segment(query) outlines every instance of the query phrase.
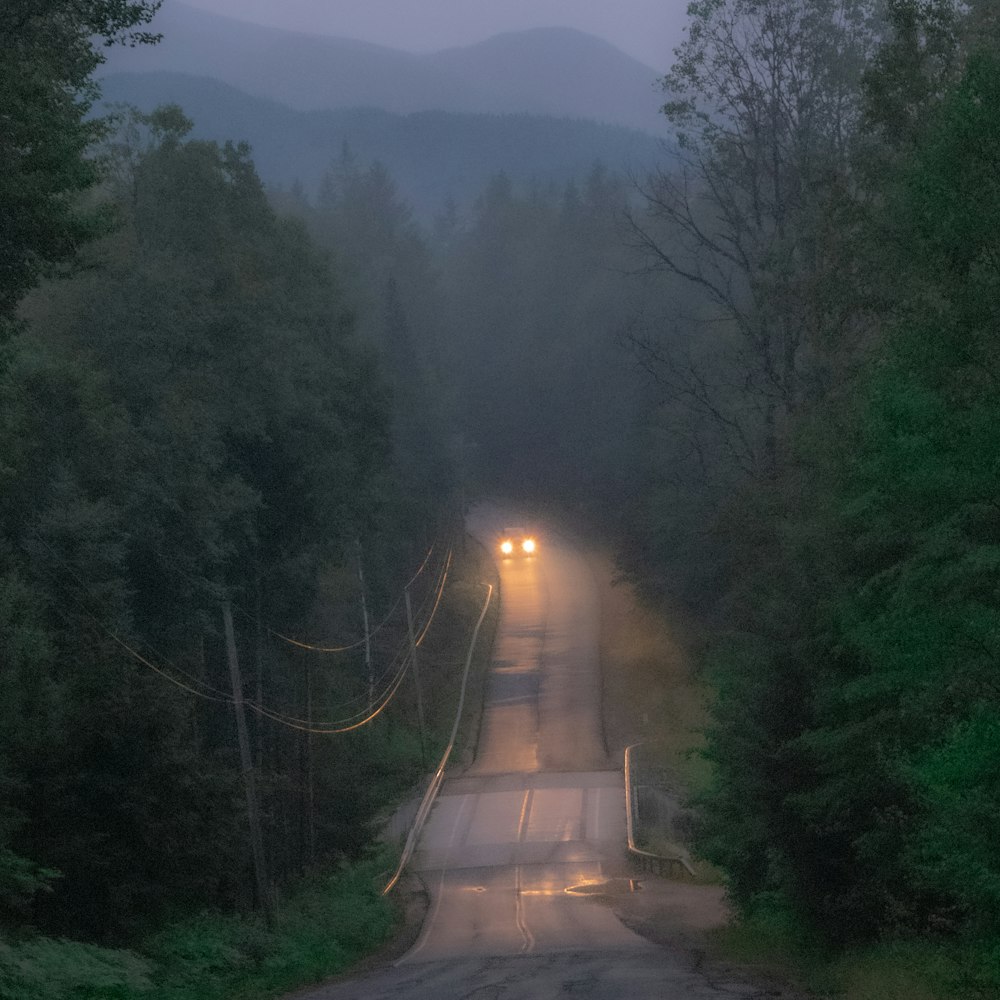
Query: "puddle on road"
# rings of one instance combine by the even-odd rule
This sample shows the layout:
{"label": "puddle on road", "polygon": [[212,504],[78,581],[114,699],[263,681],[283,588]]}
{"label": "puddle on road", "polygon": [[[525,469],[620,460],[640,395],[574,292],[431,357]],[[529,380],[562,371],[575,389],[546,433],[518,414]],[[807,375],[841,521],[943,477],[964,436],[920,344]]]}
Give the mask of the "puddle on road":
{"label": "puddle on road", "polygon": [[[545,888],[524,888],[515,890],[518,896],[553,896],[563,894],[579,896],[618,896],[638,892],[642,887],[640,880],[632,878],[614,878],[604,880],[586,881],[566,887],[561,890],[556,886]],[[479,893],[487,893],[488,887],[480,885],[462,886],[464,892]]]}
{"label": "puddle on road", "polygon": [[565,893],[572,895],[627,895],[641,890],[641,882],[633,878],[615,878],[608,880],[582,883],[565,888]]}

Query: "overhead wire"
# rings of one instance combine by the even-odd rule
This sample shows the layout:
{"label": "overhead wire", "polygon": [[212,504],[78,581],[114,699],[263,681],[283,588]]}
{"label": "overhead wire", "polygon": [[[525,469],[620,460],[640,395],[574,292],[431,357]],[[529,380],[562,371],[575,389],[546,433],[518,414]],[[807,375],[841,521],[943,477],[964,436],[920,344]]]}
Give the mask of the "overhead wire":
{"label": "overhead wire", "polygon": [[[409,664],[407,654],[383,692],[372,703],[380,706],[374,712],[370,709],[347,716],[341,719],[318,723],[310,727],[310,720],[296,719],[247,699],[243,700],[245,707],[259,715],[292,729],[320,734],[336,734],[349,732],[362,727],[380,714],[392,699],[405,677]],[[234,705],[237,700],[232,696],[206,685],[214,694],[208,694],[185,683],[144,656],[89,611],[83,609],[81,613],[137,661],[176,687],[199,698],[216,703]],[[391,663],[390,670],[400,661],[398,652]],[[170,668],[184,674],[175,664],[170,663]]]}
{"label": "overhead wire", "polygon": [[[104,629],[111,638],[137,660],[177,687],[202,699],[218,703],[234,704],[236,699],[219,691],[215,694],[208,694],[197,690],[177,679],[164,670],[158,667],[140,654],[127,643],[109,630]],[[178,669],[172,664],[172,669]]]}
{"label": "overhead wire", "polygon": [[[135,659],[177,687],[204,700],[220,703],[234,704],[233,696],[217,690],[209,685],[204,685],[212,694],[207,693],[181,681],[163,668],[158,666],[140,653],[97,617],[85,608],[77,598],[72,598],[80,607],[79,614],[86,618],[106,635]],[[170,662],[170,668],[197,683],[204,683]],[[68,617],[67,613],[57,605],[53,608],[64,620]],[[165,658],[158,654],[161,660]]]}
{"label": "overhead wire", "polygon": [[[291,729],[309,733],[332,735],[355,731],[377,718],[393,700],[409,669],[411,658],[407,645],[408,640],[403,640],[378,682],[389,680],[377,698],[373,698],[366,709],[340,719],[318,722],[311,719],[300,719],[245,699],[243,705],[260,716]],[[142,654],[86,608],[80,598],[72,597],[86,617],[134,659],[176,687],[203,700],[230,705],[237,703],[234,696],[221,691],[177,666],[157,651],[152,650],[160,660],[169,664],[171,670],[205,689],[201,690],[186,683]],[[415,643],[419,645],[426,635],[440,605],[454,553],[449,549],[433,592],[433,607]],[[90,596],[92,590],[68,563],[40,535],[39,540],[65,569],[79,587]],[[410,587],[426,568],[433,550],[432,545],[422,564],[406,586]],[[350,700],[347,705],[367,695],[362,694]],[[429,603],[429,596],[421,607]]]}
{"label": "overhead wire", "polygon": [[[363,710],[341,719],[322,721],[318,721],[312,718],[298,718],[250,701],[245,702],[246,707],[259,714],[289,728],[320,734],[332,734],[349,732],[361,727],[376,717],[392,699],[405,677],[410,665],[410,659],[408,654],[403,657],[398,669],[385,689]],[[381,707],[375,709],[376,704]]]}
{"label": "overhead wire", "polygon": [[402,599],[400,596],[383,620],[372,630],[367,638],[363,637],[355,642],[347,645],[337,646],[322,646],[301,641],[285,635],[262,622],[238,605],[233,605],[249,620],[259,623],[269,634],[293,646],[309,651],[323,653],[338,653],[347,652],[361,647],[385,627],[398,609]]}
{"label": "overhead wire", "polygon": [[[142,643],[163,662],[169,663],[172,670],[207,690],[209,694],[194,689],[175,678],[162,669],[155,666],[123,640],[114,630],[95,615],[79,597],[69,595],[77,605],[80,613],[88,619],[110,638],[141,662],[163,676],[177,686],[207,700],[219,702],[224,701],[232,702],[232,696],[218,689],[168,660],[148,642]],[[91,586],[79,576],[75,570],[47,541],[36,532],[35,537],[63,567],[67,574],[88,597],[92,599],[93,595]],[[57,606],[56,610],[65,618],[65,614]]]}
{"label": "overhead wire", "polygon": [[[407,640],[404,639],[389,664],[373,682],[375,688],[380,687],[384,681],[392,675],[389,686],[397,685],[398,675],[393,674],[396,663],[400,661],[400,655],[403,654],[405,660],[408,655]],[[449,548],[444,567],[444,572],[440,582],[435,584],[435,589],[432,593],[437,594],[431,616],[426,623],[420,637],[415,644],[419,645],[425,634],[440,602],[448,567],[452,559],[452,550]],[[435,547],[433,544],[425,556],[421,565],[407,584],[407,588],[413,584],[425,570]],[[367,692],[362,691],[353,697],[338,704],[345,708],[354,703],[369,700]],[[350,716],[328,723],[323,723],[324,726],[338,726],[361,716],[363,713],[359,711],[354,716]],[[304,724],[310,723],[313,721],[300,719],[280,713],[276,713],[289,723]],[[249,619],[259,623],[257,619],[247,614],[243,609],[238,609]],[[427,598],[418,613],[422,613],[428,602]],[[301,646],[302,644],[292,640],[294,645]],[[253,706],[256,712],[261,706]],[[398,599],[393,610],[399,606]],[[370,699],[374,703],[380,699]]]}
{"label": "overhead wire", "polygon": [[257,706],[247,706],[267,718],[289,728],[302,732],[320,735],[331,735],[344,734],[358,729],[370,723],[386,709],[394,697],[406,675],[408,664],[408,657],[392,688],[388,691],[377,708],[373,708],[365,717],[351,724],[337,727],[333,727],[312,723],[307,720],[294,720],[284,717],[280,717],[270,711]]}
{"label": "overhead wire", "polygon": [[404,590],[409,588],[419,577],[423,572],[426,567],[435,548],[437,543],[436,542],[431,544],[420,566],[405,586]]}
{"label": "overhead wire", "polygon": [[[310,643],[287,636],[261,621],[245,609],[238,605],[234,605],[241,614],[260,625],[273,636],[296,647],[314,652],[327,653],[338,653],[347,652],[361,647],[385,627],[398,609],[403,599],[402,593],[379,624],[372,629],[367,637],[363,637],[350,644],[335,646],[327,646],[316,643]],[[437,543],[430,546],[418,570],[404,587],[404,591],[410,587],[419,577],[426,567]]]}
{"label": "overhead wire", "polygon": [[442,575],[445,573],[450,562],[451,554],[451,549],[449,548],[435,575],[435,581],[431,588],[424,594],[420,604],[415,613],[415,620],[421,619],[429,606],[435,601],[438,591]]}
{"label": "overhead wire", "polygon": [[441,578],[440,584],[438,588],[434,606],[420,635],[415,641],[415,646],[420,646],[424,639],[436,614],[442,598],[452,559],[452,552],[450,548]]}
{"label": "overhead wire", "polygon": [[[382,676],[387,676],[393,665],[398,662],[399,669],[383,692],[378,697],[372,698],[367,712],[359,712],[345,718],[318,723],[314,718],[304,719],[278,712],[248,701],[246,706],[259,714],[292,729],[315,734],[338,734],[352,731],[370,722],[385,709],[397,692],[411,664],[411,659],[408,651],[400,658],[401,647]],[[450,548],[441,569],[439,580],[435,587],[433,608],[415,645],[419,644],[426,635],[440,605],[453,557],[453,552]]]}
{"label": "overhead wire", "polygon": [[[404,641],[397,649],[388,666],[382,673],[379,680],[379,693],[372,696],[370,703],[362,709],[338,718],[316,724],[329,727],[341,726],[352,722],[364,716],[370,709],[370,704],[380,702],[386,692],[394,687],[402,674],[408,669],[408,650]],[[254,710],[264,710],[289,722],[302,723],[315,723],[315,718],[305,719],[252,703]],[[369,702],[368,692],[362,692],[343,704],[348,705],[361,700]],[[332,710],[327,705],[327,711]]]}

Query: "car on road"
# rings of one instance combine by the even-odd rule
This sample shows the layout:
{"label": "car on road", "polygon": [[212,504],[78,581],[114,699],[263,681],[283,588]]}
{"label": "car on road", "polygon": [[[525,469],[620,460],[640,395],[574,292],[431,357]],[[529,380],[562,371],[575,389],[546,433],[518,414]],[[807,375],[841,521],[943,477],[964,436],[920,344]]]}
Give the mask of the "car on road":
{"label": "car on road", "polygon": [[502,529],[498,545],[501,556],[505,558],[524,557],[533,556],[537,550],[537,542],[534,536],[521,526],[507,526]]}

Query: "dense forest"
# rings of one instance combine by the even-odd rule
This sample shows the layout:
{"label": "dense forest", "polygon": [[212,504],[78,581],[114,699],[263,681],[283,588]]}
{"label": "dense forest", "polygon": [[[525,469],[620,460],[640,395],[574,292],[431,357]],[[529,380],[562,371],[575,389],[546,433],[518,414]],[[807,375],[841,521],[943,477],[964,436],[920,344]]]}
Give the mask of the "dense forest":
{"label": "dense forest", "polygon": [[[702,286],[725,333],[709,342],[643,341],[639,346],[664,394],[664,407],[700,407],[690,434],[686,482],[699,484],[701,532],[696,576],[667,556],[671,578],[712,593],[725,637],[712,651],[718,693],[710,748],[718,783],[706,796],[706,852],[726,869],[735,899],[747,908],[774,899],[836,942],[929,931],[997,934],[997,841],[996,527],[995,351],[1000,148],[998,22],[993,4],[889,3],[887,32],[873,33],[878,5],[860,2],[831,5],[772,4],[783,16],[751,3],[705,5],[667,81],[675,99],[665,108],[685,141],[684,186],[675,174],[653,179],[650,204],[659,230],[644,228],[661,266]],[[663,553],[677,536],[690,537],[690,504],[674,507],[662,501],[677,488],[665,478],[646,509]],[[727,110],[721,118],[703,113],[707,100]]]}
{"label": "dense forest", "polygon": [[[427,391],[413,372],[403,389],[358,327],[335,269],[299,221],[275,214],[244,145],[191,140],[191,124],[177,106],[145,114],[125,108],[114,121],[89,117],[95,34],[143,43],[154,4],[51,4],[40,12],[33,1],[6,7],[0,19],[1,93],[18,129],[3,133],[3,178],[0,182],[3,354],[0,370],[0,684],[0,922],[11,943],[0,942],[0,991],[5,996],[66,996],[146,982],[139,966],[44,942],[62,936],[108,945],[135,944],[165,924],[202,911],[249,912],[309,872],[367,854],[375,815],[419,777],[423,754],[410,685],[401,689],[408,638],[400,596],[406,586],[422,640],[433,612],[450,613],[440,602],[458,515],[454,479],[433,445],[442,439],[430,416],[417,428],[399,419],[400,400],[420,411]],[[256,799],[244,798],[234,704],[245,699]],[[253,879],[251,827],[259,827],[266,878]],[[432,669],[423,677],[430,706],[441,701]],[[355,950],[378,938],[360,919]],[[243,666],[243,684],[231,681],[233,655]],[[375,892],[371,873],[363,877],[361,895]],[[390,709],[359,734],[398,691]]]}
{"label": "dense forest", "polygon": [[644,204],[632,214],[632,230],[654,268],[698,291],[697,306],[669,329],[638,331],[631,344],[660,394],[652,426],[661,430],[641,496],[627,566],[651,591],[681,596],[713,621],[705,662],[715,695],[708,750],[716,780],[702,796],[701,851],[725,870],[732,898],[745,915],[766,913],[838,947],[890,940],[978,941],[982,949],[958,962],[956,996],[993,995],[1000,908],[998,582],[996,333],[1000,319],[1000,21],[995,4],[918,0],[802,4],[737,1],[691,5],[688,37],[663,85],[682,149],[679,161],[643,183]]}
{"label": "dense forest", "polygon": [[[201,911],[246,912],[256,904],[227,665],[225,610],[232,606],[246,690],[271,881],[286,888],[305,871],[365,855],[377,810],[420,772],[412,706],[385,714],[378,731],[332,742],[302,731],[346,729],[375,705],[361,645],[318,661],[284,637],[344,637],[345,646],[392,611],[408,580],[431,607],[464,503],[486,492],[555,506],[614,542],[621,571],[650,602],[683,603],[706,627],[700,667],[712,695],[711,786],[699,793],[699,852],[722,870],[739,913],[780,922],[827,950],[913,940],[966,948],[954,996],[989,996],[1000,936],[1000,696],[998,673],[997,347],[1000,299],[1000,17],[991,0],[712,0],[690,4],[687,37],[662,85],[672,144],[656,172],[625,176],[600,164],[570,183],[516,184],[499,172],[473,202],[443,202],[432,225],[419,223],[387,168],[343,148],[314,194],[262,186],[247,145],[194,139],[179,106],[91,118],[99,38],[146,43],[155,3],[15,0],[0,15],[0,93],[11,128],[0,136],[0,685],[0,976],[12,948],[63,935],[110,946],[133,945],[171,920]],[[315,705],[348,706],[317,724]]]}

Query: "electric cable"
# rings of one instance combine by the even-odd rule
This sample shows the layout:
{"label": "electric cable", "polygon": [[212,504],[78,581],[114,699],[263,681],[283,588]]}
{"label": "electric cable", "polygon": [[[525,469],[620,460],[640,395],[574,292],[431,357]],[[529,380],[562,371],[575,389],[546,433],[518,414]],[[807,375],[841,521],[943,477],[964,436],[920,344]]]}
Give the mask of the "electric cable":
{"label": "electric cable", "polygon": [[[233,605],[242,615],[258,624],[276,638],[294,646],[313,652],[325,653],[338,653],[347,652],[362,647],[386,626],[400,606],[404,596],[400,595],[390,610],[378,625],[370,631],[368,638],[363,637],[353,643],[337,646],[328,646],[310,643],[287,636],[271,627],[266,623],[261,621],[245,609],[238,605]],[[419,568],[404,588],[405,592],[419,577],[426,567],[437,543],[433,543],[430,547]]]}
{"label": "electric cable", "polygon": [[419,577],[423,572],[427,565],[437,543],[432,543],[425,556],[423,561],[417,571],[404,587],[404,590],[409,588]]}
{"label": "electric cable", "polygon": [[452,551],[449,549],[447,560],[445,564],[433,609],[420,635],[415,641],[415,646],[420,646],[424,639],[436,614],[442,598],[452,559]]}
{"label": "electric cable", "polygon": [[[373,721],[390,704],[403,681],[411,664],[407,639],[402,642],[379,679],[380,685],[399,664],[397,669],[377,698],[373,698],[367,709],[339,719],[317,723],[310,719],[299,719],[245,699],[244,705],[259,715],[288,728],[309,733],[331,735],[354,731]],[[182,681],[143,655],[91,612],[78,597],[73,597],[83,615],[138,662],[180,689],[199,698],[216,703],[231,705],[236,703],[234,696],[223,692],[172,663],[155,650],[155,655],[177,673],[208,690],[200,690]],[[453,555],[449,549],[434,591],[434,605],[415,645],[422,642],[436,614],[442,598]],[[82,590],[90,596],[91,589],[69,564],[40,536],[35,533],[37,538],[64,568],[67,573]],[[432,546],[417,572],[407,586],[411,585],[426,568],[434,547]],[[367,696],[362,694],[349,700],[347,705]],[[56,606],[55,610],[65,619],[66,613]]]}
{"label": "electric cable", "polygon": [[[206,685],[213,694],[208,694],[194,688],[173,676],[166,670],[158,666],[142,655],[93,614],[84,608],[81,603],[81,609],[78,613],[82,615],[135,659],[177,687],[204,700],[220,703],[233,704],[235,699],[230,695]],[[197,683],[202,683],[171,663],[170,667]],[[57,605],[53,608],[65,621],[68,617],[67,613]]]}
{"label": "electric cable", "polygon": [[403,669],[400,673],[396,682],[379,706],[371,711],[366,717],[350,725],[336,728],[330,728],[305,722],[295,722],[284,718],[280,718],[266,710],[256,706],[248,706],[260,714],[288,728],[311,734],[324,735],[334,735],[347,733],[358,729],[370,723],[382,713],[391,702],[405,677],[407,670]]}
{"label": "electric cable", "polygon": [[[347,732],[361,727],[381,713],[392,699],[405,677],[410,665],[410,658],[407,652],[402,658],[399,670],[384,693],[377,698],[373,698],[371,705],[380,704],[379,708],[373,712],[370,708],[366,716],[359,712],[355,716],[328,722],[317,722],[312,719],[303,719],[277,712],[251,702],[244,702],[248,707],[262,715],[290,728],[317,734],[331,734]],[[440,579],[437,585],[433,608],[430,615],[424,625],[419,638],[414,644],[418,646],[426,635],[435,616],[442,598],[454,553],[450,548],[443,564]],[[393,665],[399,661],[399,651],[392,661]]]}
{"label": "electric cable", "polygon": [[330,735],[350,732],[362,727],[379,715],[392,700],[403,681],[410,666],[408,655],[403,661],[391,684],[364,711],[341,720],[321,721],[297,718],[248,701],[244,702],[245,706],[260,715],[288,728],[309,733]]}
{"label": "electric cable", "polygon": [[[232,701],[232,696],[220,690],[173,663],[146,641],[141,644],[147,647],[160,661],[168,663],[172,670],[207,690],[210,694],[194,690],[151,663],[124,641],[119,635],[92,612],[80,598],[71,595],[71,599],[78,605],[79,612],[113,640],[129,652],[140,661],[178,686],[208,700],[217,701]],[[43,538],[35,532],[35,537],[63,567],[79,588],[84,591],[89,598],[93,598],[92,588],[84,581],[69,563]],[[65,620],[67,615],[56,606],[55,608]]]}
{"label": "electric cable", "polygon": [[435,579],[429,590],[424,594],[419,605],[416,610],[414,616],[414,621],[420,621],[428,607],[433,603],[440,584],[441,576],[445,569],[450,555],[450,548],[437,570],[435,574]]}

